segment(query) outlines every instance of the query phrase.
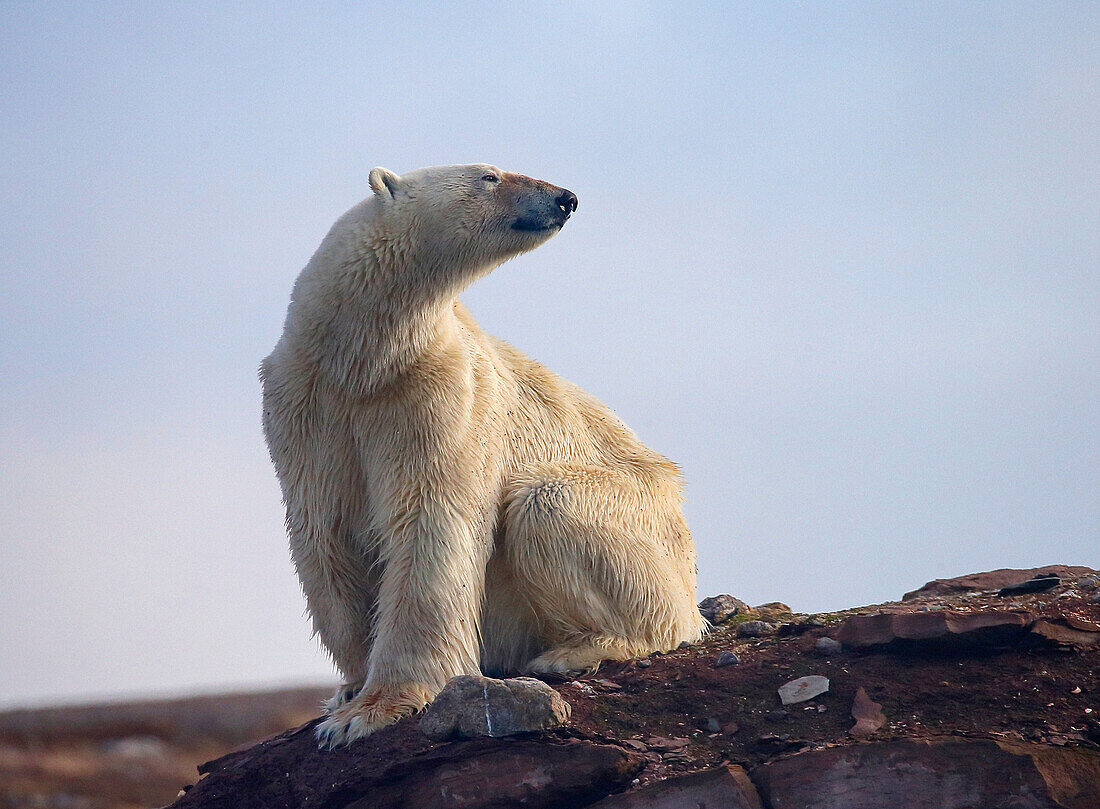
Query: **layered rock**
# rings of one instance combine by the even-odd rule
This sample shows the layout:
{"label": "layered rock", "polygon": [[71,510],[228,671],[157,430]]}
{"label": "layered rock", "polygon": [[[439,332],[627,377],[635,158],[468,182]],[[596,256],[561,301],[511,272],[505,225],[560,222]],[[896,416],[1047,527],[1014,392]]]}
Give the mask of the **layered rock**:
{"label": "layered rock", "polygon": [[967,592],[1000,590],[1040,576],[1053,576],[1066,580],[1072,580],[1098,572],[1094,569],[1082,566],[1050,565],[1042,567],[1025,569],[1001,569],[944,579],[936,579],[926,583],[921,587],[904,595],[903,602],[926,597],[934,597],[949,596]]}
{"label": "layered rock", "polygon": [[753,780],[770,809],[884,809],[889,806],[910,809],[977,809],[982,807],[1024,809],[1095,809],[1100,806],[1100,754],[1093,751],[1057,749],[1031,744],[965,739],[907,740],[815,750],[765,763],[752,772]]}

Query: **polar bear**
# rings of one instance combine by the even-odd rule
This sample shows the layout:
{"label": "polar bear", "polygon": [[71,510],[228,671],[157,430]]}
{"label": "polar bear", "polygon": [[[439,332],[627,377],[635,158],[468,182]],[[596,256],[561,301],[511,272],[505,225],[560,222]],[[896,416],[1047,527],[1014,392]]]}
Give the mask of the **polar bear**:
{"label": "polar bear", "polygon": [[292,554],[316,632],[347,682],[329,702],[317,732],[322,747],[345,744],[423,708],[450,678],[462,674],[590,670],[606,659],[624,660],[698,639],[706,626],[695,605],[695,550],[681,510],[681,478],[675,465],[647,447],[604,405],[511,346],[484,333],[455,296],[476,278],[557,234],[578,205],[576,195],[560,187],[484,164],[424,168],[401,176],[377,167],[368,176],[373,194],[338,219],[295,283],[282,338],[262,364],[264,430],[283,494]]}

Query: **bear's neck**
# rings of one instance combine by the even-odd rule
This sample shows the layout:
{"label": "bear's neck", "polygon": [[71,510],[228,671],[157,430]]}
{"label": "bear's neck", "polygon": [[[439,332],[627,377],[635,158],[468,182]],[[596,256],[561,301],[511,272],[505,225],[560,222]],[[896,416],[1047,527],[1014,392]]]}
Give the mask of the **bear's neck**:
{"label": "bear's neck", "polygon": [[298,347],[331,383],[360,398],[374,396],[416,368],[427,357],[456,340],[458,324],[453,311],[459,287],[455,285],[434,289],[425,283],[409,284],[406,278],[427,279],[446,277],[445,268],[403,266],[400,273],[391,271],[371,252],[345,264],[341,273],[312,276],[309,272],[303,274],[301,294],[295,296],[301,305],[295,315]]}

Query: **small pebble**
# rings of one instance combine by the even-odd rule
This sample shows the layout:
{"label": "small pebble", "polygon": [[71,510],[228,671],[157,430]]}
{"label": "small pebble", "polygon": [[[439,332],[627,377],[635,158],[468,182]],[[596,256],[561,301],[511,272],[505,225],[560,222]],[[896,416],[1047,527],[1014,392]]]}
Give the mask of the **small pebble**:
{"label": "small pebble", "polygon": [[708,717],[706,721],[705,728],[709,733],[720,733],[722,729],[721,725],[715,717]]}
{"label": "small pebble", "polygon": [[728,651],[722,651],[717,657],[714,664],[715,668],[721,668],[740,663],[740,658],[735,653]]}
{"label": "small pebble", "polygon": [[652,661],[647,659],[637,660],[636,665],[639,668],[647,668],[652,665]]}
{"label": "small pebble", "polygon": [[678,647],[681,650],[694,648],[695,644],[685,640],[680,643]]}

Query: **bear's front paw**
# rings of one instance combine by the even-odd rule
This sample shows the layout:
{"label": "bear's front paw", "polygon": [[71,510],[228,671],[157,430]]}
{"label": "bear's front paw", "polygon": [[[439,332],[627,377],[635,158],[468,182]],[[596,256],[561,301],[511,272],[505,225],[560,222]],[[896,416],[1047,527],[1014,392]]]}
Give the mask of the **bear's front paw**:
{"label": "bear's front paw", "polygon": [[316,731],[319,747],[331,749],[365,737],[372,733],[422,709],[431,701],[433,694],[426,686],[418,683],[403,683],[391,685],[381,685],[363,688],[356,696],[335,708],[317,727]]}

